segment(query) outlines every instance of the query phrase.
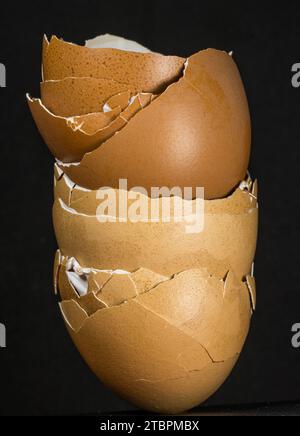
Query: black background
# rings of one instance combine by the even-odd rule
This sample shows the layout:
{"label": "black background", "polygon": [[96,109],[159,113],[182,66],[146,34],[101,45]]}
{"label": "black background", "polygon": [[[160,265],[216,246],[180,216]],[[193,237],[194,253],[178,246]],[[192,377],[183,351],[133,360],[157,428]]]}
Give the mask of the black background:
{"label": "black background", "polygon": [[208,401],[210,405],[277,401],[300,400],[300,351],[291,347],[291,326],[300,321],[299,254],[300,239],[299,230],[300,90],[291,87],[291,66],[300,60],[300,5],[290,1],[279,4],[263,2],[165,1],[74,1],[40,2],[2,2],[0,9],[0,61],[7,67],[7,88],[0,90],[0,168],[1,186],[0,209],[1,218],[0,271],[0,321],[7,327],[7,349],[0,349],[0,412],[5,415],[78,414],[127,410],[132,408],[101,385],[87,368],[71,343],[64,326],[52,290],[52,264],[56,245],[51,222],[53,159],[38,134],[25,102],[25,92],[30,91],[35,97],[39,90],[42,33],[52,34],[77,43],[105,32],[122,35],[138,41],[155,51],[186,56],[203,48],[212,47],[233,51],[247,89],[253,123],[253,141],[251,172],[260,181],[260,235],[256,261],[256,275],[258,290],[258,307],[244,352],[233,374],[218,393]]}

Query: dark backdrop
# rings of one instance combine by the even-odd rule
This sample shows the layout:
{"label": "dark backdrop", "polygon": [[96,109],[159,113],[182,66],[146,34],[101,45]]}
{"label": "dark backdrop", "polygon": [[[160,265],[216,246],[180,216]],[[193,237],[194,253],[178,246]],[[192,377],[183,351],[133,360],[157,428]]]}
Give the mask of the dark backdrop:
{"label": "dark backdrop", "polygon": [[12,1],[0,6],[0,61],[7,67],[7,89],[0,89],[0,162],[1,192],[0,210],[2,234],[0,248],[0,321],[7,326],[7,349],[0,349],[0,409],[3,414],[51,414],[105,412],[127,410],[132,408],[102,386],[87,368],[69,339],[52,292],[52,262],[56,247],[51,220],[53,159],[38,134],[25,103],[25,91],[37,96],[40,77],[41,43],[43,33],[56,34],[64,39],[79,43],[98,34],[107,32],[135,39],[158,52],[186,56],[200,49],[210,47],[234,51],[248,94],[253,120],[253,144],[251,171],[260,181],[260,234],[256,263],[256,275],[258,290],[258,307],[247,344],[239,362],[231,377],[214,397],[210,399],[209,404],[228,404],[273,401],[300,400],[300,351],[291,347],[291,325],[300,321],[299,256],[299,220],[300,90],[291,87],[291,65],[300,61],[300,6],[293,2],[282,2],[282,6],[258,2],[170,1],[73,1],[70,5],[66,1],[48,2],[26,2]]}

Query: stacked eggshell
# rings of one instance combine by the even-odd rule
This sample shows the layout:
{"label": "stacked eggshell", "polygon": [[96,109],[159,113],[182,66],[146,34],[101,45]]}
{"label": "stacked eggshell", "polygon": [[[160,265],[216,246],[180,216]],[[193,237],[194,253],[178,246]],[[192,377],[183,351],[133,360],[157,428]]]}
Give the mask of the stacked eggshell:
{"label": "stacked eggshell", "polygon": [[[257,184],[247,174],[250,151],[251,131],[247,100],[238,70],[230,54],[212,49],[201,51],[187,59],[153,53],[136,43],[107,35],[87,42],[85,47],[68,43],[54,37],[43,42],[43,80],[41,84],[41,99],[28,98],[29,107],[42,137],[55,157],[55,198],[53,212],[54,226],[59,248],[55,260],[54,276],[55,290],[68,331],[81,354],[100,380],[124,398],[141,408],[160,413],[178,413],[197,406],[215,392],[229,375],[243,348],[256,302],[253,262],[256,246],[258,222]],[[118,200],[124,193],[120,187],[120,180],[126,180],[127,194],[135,187],[143,187],[147,192],[140,195],[149,209],[161,210],[169,200],[169,219],[129,221],[127,214],[134,200],[130,197],[125,210],[117,210],[111,220],[99,219],[99,190],[108,189]],[[176,208],[176,196],[155,198],[149,194],[154,187],[204,188],[204,226],[198,233],[187,232],[181,209]],[[197,199],[185,200],[193,207]]]}

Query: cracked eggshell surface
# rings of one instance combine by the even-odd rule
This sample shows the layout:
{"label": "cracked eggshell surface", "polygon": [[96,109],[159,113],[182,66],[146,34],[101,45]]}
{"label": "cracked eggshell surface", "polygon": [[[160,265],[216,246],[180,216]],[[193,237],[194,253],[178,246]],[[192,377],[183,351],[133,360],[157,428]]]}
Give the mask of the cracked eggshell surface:
{"label": "cracked eggshell surface", "polygon": [[[119,180],[126,177],[129,187],[142,186],[148,190],[155,186],[204,187],[206,199],[222,198],[229,194],[245,176],[249,160],[251,136],[249,109],[243,85],[237,68],[231,56],[224,52],[212,49],[202,51],[186,59],[152,53],[139,53],[115,49],[82,47],[53,37],[49,43],[45,37],[43,57],[44,81],[41,86],[44,102],[29,100],[29,104],[38,128],[50,150],[61,163],[61,167],[76,184],[89,189],[97,189],[103,186],[118,187]],[[68,121],[64,122],[63,117],[86,115],[91,110],[97,110],[97,99],[102,104],[104,97],[116,91],[123,92],[126,85],[129,93],[133,91],[162,93],[133,113],[129,120],[124,121],[123,113],[104,129],[93,134],[74,130]],[[107,95],[102,91],[107,81]]]}
{"label": "cracked eggshell surface", "polygon": [[204,269],[185,271],[158,285],[153,289],[118,306],[101,309],[89,316],[75,300],[62,301],[61,308],[69,332],[76,346],[87,363],[101,381],[123,397],[141,408],[160,413],[179,413],[192,408],[204,401],[217,390],[229,375],[241,351],[248,332],[251,315],[251,308],[249,292],[246,284],[237,280],[231,272],[222,280],[212,276]]}
{"label": "cracked eggshell surface", "polygon": [[[97,148],[98,144],[108,139],[125,126],[136,113],[151,102],[152,94],[138,94],[132,99],[130,99],[130,93],[126,91],[110,98],[107,103],[109,110],[72,117],[64,117],[56,115],[50,112],[40,99],[32,99],[28,94],[27,99],[30,110],[39,130],[41,135],[51,151],[58,159],[66,163],[70,162],[79,161],[86,153]],[[114,100],[114,107],[109,107],[109,102]],[[124,95],[127,98],[126,105],[124,105]],[[121,105],[117,105],[118,100]]]}
{"label": "cracked eggshell surface", "polygon": [[174,56],[165,56],[154,53],[145,53],[128,51],[112,48],[93,48],[81,46],[64,41],[53,36],[49,42],[45,36],[43,43],[43,80],[59,80],[68,77],[91,77],[101,79],[108,79],[131,86],[137,87],[140,92],[149,92],[154,93],[159,92],[181,74],[184,64],[185,59]]}
{"label": "cracked eggshell surface", "polygon": [[95,79],[90,77],[76,78],[73,77],[60,80],[41,82],[41,99],[43,103],[53,114],[65,117],[76,116],[101,111],[104,104],[112,97],[122,92],[129,91],[132,96],[138,94],[138,88],[124,84],[121,84],[108,79]]}
{"label": "cracked eggshell surface", "polygon": [[[88,41],[84,47],[53,38],[43,42],[43,81],[41,85],[42,100],[28,98],[28,103],[41,134],[56,159],[53,217],[56,236],[60,250],[56,253],[54,269],[54,292],[61,299],[60,308],[70,335],[84,359],[101,381],[134,404],[150,411],[164,413],[179,413],[199,405],[217,390],[229,375],[242,350],[256,303],[256,291],[252,265],[256,246],[258,218],[257,183],[245,178],[249,160],[251,136],[249,110],[243,85],[237,68],[231,56],[224,52],[212,49],[204,50],[186,59],[153,53],[136,43],[107,35]],[[97,190],[103,187],[119,201],[122,195],[129,197],[132,192],[119,190],[119,179],[127,179],[127,190],[138,185],[149,191],[154,187],[205,187],[204,227],[192,233],[186,229],[194,225],[197,200],[185,201],[183,206],[190,205],[188,218],[177,206],[178,197],[150,198],[144,193],[130,199],[126,207],[117,206],[116,211],[110,214],[113,222],[105,222],[98,209],[101,204]],[[159,219],[132,221],[127,216],[138,197],[149,211],[160,210]],[[161,211],[171,203],[168,221],[164,222]]]}
{"label": "cracked eggshell surface", "polygon": [[[250,188],[250,192],[239,188],[227,199],[204,201],[204,230],[191,235],[186,232],[187,221],[175,222],[175,212],[168,222],[113,222],[99,222],[96,215],[101,200],[97,200],[95,191],[87,191],[73,185],[65,175],[56,182],[53,218],[56,237],[63,255],[76,258],[83,267],[93,266],[101,270],[110,270],[121,269],[132,272],[142,266],[163,275],[169,275],[192,267],[205,267],[218,276],[223,277],[230,268],[240,278],[250,273],[256,249],[258,222],[258,208],[257,199],[251,194],[251,189],[256,189],[256,181]],[[162,210],[162,200],[145,197],[149,210],[157,205]],[[121,193],[117,190],[116,195]]]}
{"label": "cracked eggshell surface", "polygon": [[205,198],[211,199],[225,197],[245,176],[249,161],[251,137],[250,118],[247,100],[242,82],[237,68],[231,56],[221,51],[209,49],[194,55],[188,59],[183,77],[171,85],[146,108],[141,111],[119,132],[90,153],[86,154],[78,165],[60,166],[74,182],[86,188],[97,189],[103,186],[118,187],[119,179],[125,177],[128,181],[128,187],[142,186],[148,190],[155,186],[205,187]]}
{"label": "cracked eggshell surface", "polygon": [[[85,269],[81,267],[75,271],[69,268],[68,258],[61,255],[59,249],[55,259],[54,274],[56,280],[54,286],[55,293],[58,294],[63,301],[74,300],[85,310],[86,302],[88,296],[94,296],[97,298],[91,297],[89,300],[95,307],[94,313],[99,309],[99,300],[105,307],[110,307],[118,305],[136,296],[147,292],[151,290],[161,283],[170,280],[170,277],[160,275],[144,268],[139,268],[138,270],[131,273],[123,271],[102,271],[94,269]],[[82,292],[82,282],[86,281],[86,287],[84,284],[84,292]]]}

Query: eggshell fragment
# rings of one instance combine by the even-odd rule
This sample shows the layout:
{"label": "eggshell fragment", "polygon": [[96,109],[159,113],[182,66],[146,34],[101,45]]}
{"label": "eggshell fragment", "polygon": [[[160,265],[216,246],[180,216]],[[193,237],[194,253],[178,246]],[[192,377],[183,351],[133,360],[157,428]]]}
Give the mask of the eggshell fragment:
{"label": "eggshell fragment", "polygon": [[251,192],[255,199],[256,198],[257,200],[258,196],[258,184],[257,179],[253,184],[252,190]]}
{"label": "eggshell fragment", "polygon": [[255,278],[252,276],[247,276],[246,282],[250,293],[251,298],[251,302],[253,311],[257,310],[256,309],[256,285]]}
{"label": "eggshell fragment", "polygon": [[[56,278],[56,291],[60,296],[62,301],[74,300],[90,315],[100,309],[106,307],[118,305],[143,293],[148,292],[159,284],[170,279],[170,277],[163,276],[144,268],[139,269],[133,273],[116,271],[101,271],[89,268],[83,268],[79,266],[78,262],[66,257],[62,257],[59,249],[55,257],[54,274]],[[88,284],[85,295],[81,295],[77,292],[68,275],[68,265],[74,265],[75,262],[78,267],[75,272],[78,276],[78,280],[82,279],[86,280]]]}
{"label": "eggshell fragment", "polygon": [[[69,302],[65,316],[67,327],[74,342],[84,359],[101,381],[114,390],[121,396],[141,408],[160,413],[179,413],[194,407],[205,400],[218,389],[232,370],[247,334],[251,315],[249,294],[244,283],[236,283],[236,287],[224,293],[224,282],[212,277],[204,270],[191,270],[174,277],[174,279],[157,286],[154,290],[134,298],[119,306],[100,310],[90,317],[82,317],[81,325],[78,329],[78,318],[81,313],[80,308],[76,302]],[[221,323],[214,313],[215,308],[221,311]],[[223,361],[215,362],[211,356],[211,352]],[[201,342],[203,340],[211,347],[211,351]],[[233,314],[238,318],[232,322]]]}
{"label": "eggshell fragment", "polygon": [[[114,133],[116,128],[121,128],[127,122],[117,117],[120,113],[119,107],[107,113],[101,112],[97,114],[92,114],[95,128],[96,133],[89,134],[83,131],[81,127],[81,121],[79,117],[74,120],[56,116],[51,113],[42,103],[40,99],[32,99],[27,95],[28,103],[32,114],[42,137],[47,144],[51,152],[58,158],[66,162],[80,160],[82,156],[87,150],[91,150],[104,140]],[[82,124],[87,120],[88,116],[82,116]]]}
{"label": "eggshell fragment", "polygon": [[[96,216],[98,206],[100,202],[96,197],[96,192],[87,191],[75,188],[71,195],[71,201],[68,205],[57,199],[54,204],[53,213],[54,227],[58,243],[63,255],[76,258],[83,268],[91,265],[98,270],[114,270],[120,268],[126,271],[137,271],[141,266],[162,275],[168,276],[189,268],[205,267],[222,279],[231,268],[239,279],[250,273],[256,248],[258,221],[257,201],[250,193],[239,188],[229,197],[221,200],[205,201],[204,229],[201,233],[189,234],[186,230],[187,222],[183,220],[177,222],[171,217],[177,215],[172,211],[169,222],[118,222],[99,222]],[[151,207],[160,200],[148,199]]]}
{"label": "eggshell fragment", "polygon": [[103,301],[96,296],[94,292],[90,292],[84,296],[83,295],[80,299],[80,305],[85,311],[89,316],[104,308],[108,307],[108,305]]}
{"label": "eggshell fragment", "polygon": [[164,186],[171,188],[175,186],[186,187],[205,187],[205,198],[210,199],[221,198],[229,194],[245,176],[249,160],[251,135],[249,108],[241,79],[237,68],[232,58],[225,52],[209,49],[192,56],[187,62],[184,76],[176,83],[170,86],[146,108],[138,113],[124,129],[97,148],[84,156],[79,165],[60,166],[76,184],[89,189],[97,189],[103,186],[118,188],[119,178],[127,178],[129,189],[141,185],[149,191],[151,187]]}
{"label": "eggshell fragment", "polygon": [[[56,200],[61,199],[65,204],[69,204],[71,203],[71,199],[74,191],[79,191],[78,187],[65,175],[60,175],[56,169],[59,168],[56,163],[54,167],[55,168],[54,181],[54,199]],[[87,195],[87,193],[92,191],[89,191],[85,190],[85,194]]]}
{"label": "eggshell fragment", "polygon": [[[74,301],[70,300],[71,301],[64,301],[60,303],[59,304],[64,320],[67,323],[68,327],[72,328],[73,331],[79,331],[83,323],[88,317],[87,313]],[[71,325],[69,322],[70,319]]]}
{"label": "eggshell fragment", "polygon": [[129,105],[131,96],[131,94],[128,90],[116,94],[106,101],[102,108],[103,111],[108,110],[110,110],[117,107],[121,107],[122,112],[128,105]]}
{"label": "eggshell fragment", "polygon": [[113,275],[111,279],[104,285],[97,295],[109,307],[118,305],[137,296],[137,291],[134,282],[131,278],[129,274],[125,274],[121,275]]}
{"label": "eggshell fragment", "polygon": [[49,43],[44,36],[43,49],[43,80],[57,80],[72,77],[91,77],[99,79],[109,79],[118,82],[136,87],[140,92],[145,92],[158,93],[177,78],[182,72],[185,60],[179,57],[173,56],[165,56],[154,53],[137,53],[108,48],[90,48],[77,45],[66,42],[53,36]]}
{"label": "eggshell fragment", "polygon": [[54,292],[56,296],[58,293],[58,286],[59,270],[62,260],[62,258],[60,250],[57,250],[56,253],[54,263],[53,276],[53,280]]}
{"label": "eggshell fragment", "polygon": [[[79,161],[86,152],[91,151],[123,128],[134,115],[144,107],[151,102],[151,94],[146,94],[141,97],[137,94],[129,103],[128,98],[129,93],[125,92],[111,98],[107,104],[111,103],[113,107],[108,111],[88,114],[69,118],[66,118],[52,114],[42,103],[40,99],[32,99],[27,95],[28,104],[41,135],[52,153],[60,160],[66,163],[70,162]],[[116,107],[117,102],[121,105]]]}
{"label": "eggshell fragment", "polygon": [[[67,271],[67,263],[68,259],[65,258],[61,264],[59,268],[58,277],[58,292],[62,301],[74,301],[88,314],[86,315],[91,315],[101,309],[108,307],[106,303],[99,298],[90,286],[90,281],[88,287],[88,292],[84,295],[79,295],[74,286],[69,279]],[[89,275],[90,278],[93,274],[92,272]],[[96,290],[99,292],[99,289]]]}
{"label": "eggshell fragment", "polygon": [[131,278],[133,281],[135,285],[136,291],[138,295],[149,291],[154,288],[159,284],[168,280],[169,280],[169,278],[165,276],[156,273],[150,270],[143,268],[141,268],[131,274]]}
{"label": "eggshell fragment", "polygon": [[[190,270],[179,274],[175,278],[157,286],[154,290],[143,295],[142,303],[144,307],[156,313],[194,338],[203,345],[215,362],[224,361],[241,352],[249,327],[249,321],[251,317],[251,312],[249,292],[246,283],[241,284],[230,271],[224,281],[212,276],[202,270]],[[229,313],[231,315],[229,323]]]}
{"label": "eggshell fragment", "polygon": [[88,279],[88,288],[89,292],[93,292],[98,293],[103,287],[110,279],[112,274],[107,272],[97,272],[93,271],[89,274]]}
{"label": "eggshell fragment", "polygon": [[64,175],[63,171],[58,167],[59,166],[55,164],[54,167],[54,180],[56,185],[56,181],[59,181]]}
{"label": "eggshell fragment", "polygon": [[111,122],[115,120],[116,117],[120,115],[121,111],[121,107],[118,107],[113,110],[108,112],[104,112],[94,113],[73,117],[68,120],[68,127],[70,127],[75,131],[79,130],[87,135],[92,135],[96,134],[100,130],[106,128]]}
{"label": "eggshell fragment", "polygon": [[130,95],[134,95],[138,93],[137,88],[123,84],[118,83],[108,79],[96,79],[88,77],[81,77],[75,78],[73,77],[60,80],[41,82],[41,99],[43,103],[53,114],[65,117],[75,116],[98,112],[102,110],[103,105],[112,97],[120,93],[129,91]]}
{"label": "eggshell fragment", "polygon": [[78,300],[80,296],[79,295],[73,285],[70,281],[66,273],[66,265],[62,264],[60,266],[58,277],[58,292],[60,297],[62,301],[74,300]]}

